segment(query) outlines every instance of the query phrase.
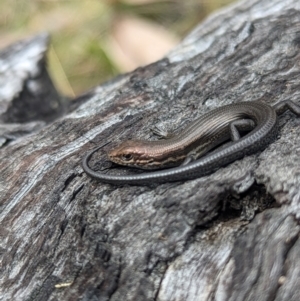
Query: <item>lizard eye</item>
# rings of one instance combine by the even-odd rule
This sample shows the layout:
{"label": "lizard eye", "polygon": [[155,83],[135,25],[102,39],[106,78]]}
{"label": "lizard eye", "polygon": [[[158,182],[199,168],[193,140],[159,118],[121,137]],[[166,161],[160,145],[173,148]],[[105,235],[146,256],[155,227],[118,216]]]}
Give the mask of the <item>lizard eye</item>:
{"label": "lizard eye", "polygon": [[132,159],[132,154],[124,154],[123,153],[122,158],[124,161],[128,161]]}

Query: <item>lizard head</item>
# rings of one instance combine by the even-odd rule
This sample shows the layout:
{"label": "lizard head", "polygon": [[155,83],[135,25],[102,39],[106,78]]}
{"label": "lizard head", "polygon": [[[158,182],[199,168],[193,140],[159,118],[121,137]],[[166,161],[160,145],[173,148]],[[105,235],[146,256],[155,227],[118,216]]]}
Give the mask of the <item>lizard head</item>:
{"label": "lizard head", "polygon": [[120,144],[120,145],[113,149],[108,152],[108,156],[111,161],[115,163],[120,165],[134,167],[144,169],[156,169],[161,168],[161,164],[159,160],[159,154],[151,152],[151,143],[148,141],[140,141],[130,140]]}

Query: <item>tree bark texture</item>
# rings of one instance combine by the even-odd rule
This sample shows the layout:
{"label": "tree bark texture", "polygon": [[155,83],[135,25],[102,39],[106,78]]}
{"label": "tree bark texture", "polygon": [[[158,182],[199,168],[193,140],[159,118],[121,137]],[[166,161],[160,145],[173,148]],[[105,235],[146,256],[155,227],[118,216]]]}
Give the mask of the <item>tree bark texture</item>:
{"label": "tree bark texture", "polygon": [[82,170],[81,161],[86,152],[98,145],[109,142],[95,154],[90,164],[96,171],[107,160],[106,153],[111,147],[130,138],[155,140],[154,126],[175,133],[202,114],[217,107],[234,102],[258,100],[271,104],[288,98],[300,104],[300,2],[296,0],[247,0],[233,5],[213,15],[201,24],[162,60],[118,77],[69,102],[65,101],[55,90],[45,68],[46,34],[13,45],[0,53],[0,137],[1,141],[0,158],[0,253],[1,259],[0,282],[0,300],[112,300],[174,301],[231,300],[300,300],[300,242],[299,238],[300,200],[300,119],[289,112],[280,117],[280,127],[278,139],[261,152],[237,161],[208,176],[184,182],[144,186],[115,186],[98,182],[88,177]]}

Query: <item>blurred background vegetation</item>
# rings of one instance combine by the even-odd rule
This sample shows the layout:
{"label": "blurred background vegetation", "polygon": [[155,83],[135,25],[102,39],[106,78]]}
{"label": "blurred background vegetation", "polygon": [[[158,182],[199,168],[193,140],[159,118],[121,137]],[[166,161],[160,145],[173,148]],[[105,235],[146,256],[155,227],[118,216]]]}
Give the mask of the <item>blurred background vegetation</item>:
{"label": "blurred background vegetation", "polygon": [[153,62],[161,58],[172,48],[192,29],[211,12],[235,0],[115,0],[0,0],[0,49],[17,40],[42,32],[49,32],[51,36],[48,67],[57,88],[64,94],[72,97],[81,93],[120,73],[128,72],[139,66]]}

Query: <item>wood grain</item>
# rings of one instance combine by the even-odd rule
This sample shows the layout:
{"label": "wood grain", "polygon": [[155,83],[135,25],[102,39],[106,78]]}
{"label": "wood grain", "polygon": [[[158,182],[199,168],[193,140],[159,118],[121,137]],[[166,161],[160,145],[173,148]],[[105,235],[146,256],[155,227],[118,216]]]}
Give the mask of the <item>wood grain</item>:
{"label": "wood grain", "polygon": [[[21,118],[10,121],[8,111],[16,109],[13,101],[18,96],[4,96],[1,100],[2,116],[1,127],[13,122],[22,128],[22,123],[44,121],[38,126],[23,132],[19,130],[11,139],[6,138],[11,128],[7,127],[0,133],[4,141],[0,150],[0,249],[1,259],[0,282],[0,300],[144,300],[176,301],[217,300],[299,300],[300,277],[299,272],[300,144],[300,120],[289,112],[280,118],[280,134],[275,142],[262,152],[235,162],[209,176],[190,181],[145,187],[128,186],[116,187],[90,179],[81,169],[81,159],[88,150],[103,142],[111,142],[97,153],[92,162],[93,168],[98,169],[106,159],[107,150],[121,141],[131,138],[156,139],[150,127],[159,126],[171,131],[182,128],[192,120],[215,107],[234,102],[258,100],[272,104],[287,98],[299,103],[300,45],[300,3],[295,0],[251,0],[237,3],[213,15],[201,24],[163,59],[99,86],[62,107],[49,112],[50,119],[42,116],[39,110],[49,101],[42,97],[30,108],[36,112],[25,120]],[[45,51],[41,50],[36,55],[23,57],[24,61],[43,69]],[[40,43],[40,37],[24,43],[23,52]],[[30,73],[23,77],[23,83],[30,83]],[[8,60],[3,51],[0,55],[2,61]],[[19,77],[6,79],[18,81]],[[29,106],[24,102],[24,110]]]}

